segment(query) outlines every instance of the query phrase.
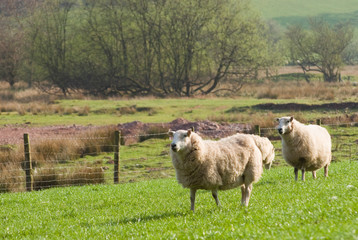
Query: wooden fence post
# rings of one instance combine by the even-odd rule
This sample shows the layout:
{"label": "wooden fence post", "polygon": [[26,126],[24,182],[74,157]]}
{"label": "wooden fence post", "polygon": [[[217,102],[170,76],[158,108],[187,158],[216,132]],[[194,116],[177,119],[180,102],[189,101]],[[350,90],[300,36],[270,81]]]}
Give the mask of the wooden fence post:
{"label": "wooden fence post", "polygon": [[316,124],[320,126],[321,126],[321,119],[316,119]]}
{"label": "wooden fence post", "polygon": [[255,131],[255,135],[256,134],[260,136],[261,136],[261,130],[259,125],[255,125],[254,127]]}
{"label": "wooden fence post", "polygon": [[121,136],[120,131],[115,131],[115,135],[114,158],[114,184],[118,184],[119,182],[119,169],[120,151],[120,138],[121,140],[120,134]]}
{"label": "wooden fence post", "polygon": [[26,183],[26,191],[32,191],[33,189],[33,178],[32,163],[31,159],[30,146],[29,136],[26,132],[24,135],[24,147],[25,161],[25,165]]}

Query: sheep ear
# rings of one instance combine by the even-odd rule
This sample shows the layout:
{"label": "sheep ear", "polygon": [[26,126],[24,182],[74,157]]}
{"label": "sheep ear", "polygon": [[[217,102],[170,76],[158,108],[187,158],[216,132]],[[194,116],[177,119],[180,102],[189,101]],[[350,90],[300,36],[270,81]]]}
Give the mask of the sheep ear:
{"label": "sheep ear", "polygon": [[173,136],[175,132],[170,130],[170,128],[168,132],[169,137],[173,137]]}
{"label": "sheep ear", "polygon": [[294,118],[292,115],[290,118],[290,122],[292,122]]}
{"label": "sheep ear", "polygon": [[192,132],[192,130],[190,128],[187,132],[187,137],[191,137],[190,136]]}

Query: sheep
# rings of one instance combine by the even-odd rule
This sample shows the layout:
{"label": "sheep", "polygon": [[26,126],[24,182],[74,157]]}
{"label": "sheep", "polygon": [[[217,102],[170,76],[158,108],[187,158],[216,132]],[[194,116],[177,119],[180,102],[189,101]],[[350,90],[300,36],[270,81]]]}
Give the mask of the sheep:
{"label": "sheep", "polygon": [[331,161],[331,139],[330,135],[326,129],[317,125],[305,125],[296,120],[292,117],[282,117],[277,119],[279,124],[277,128],[282,140],[282,151],[285,161],[290,165],[294,167],[295,180],[297,181],[298,177],[298,170],[302,170],[302,181],[305,181],[305,171],[312,171],[313,179],[316,179],[316,170],[320,169],[324,166],[324,176],[328,178],[328,167]]}
{"label": "sheep", "polygon": [[268,138],[259,136],[258,135],[242,134],[237,134],[238,137],[246,138],[248,137],[253,139],[256,145],[259,149],[261,151],[262,157],[262,162],[264,165],[266,169],[270,169],[272,164],[274,160],[275,154],[275,149],[274,147]]}
{"label": "sheep", "polygon": [[175,168],[177,181],[185,188],[190,188],[191,209],[194,213],[196,191],[199,189],[211,190],[213,197],[218,207],[220,204],[218,197],[218,190],[226,190],[236,188],[240,186],[242,194],[241,205],[248,206],[249,201],[253,186],[253,183],[258,181],[262,173],[262,162],[261,153],[252,138],[244,139],[235,135],[216,141],[208,140],[204,140],[196,133],[191,130],[180,130],[176,131],[169,131],[169,134],[173,139],[170,145],[170,154],[174,168]]}

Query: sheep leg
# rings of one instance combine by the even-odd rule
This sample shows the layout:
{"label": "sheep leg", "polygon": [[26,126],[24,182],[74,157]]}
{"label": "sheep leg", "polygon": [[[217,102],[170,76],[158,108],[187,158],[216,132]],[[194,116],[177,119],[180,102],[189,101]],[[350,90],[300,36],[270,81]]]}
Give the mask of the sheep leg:
{"label": "sheep leg", "polygon": [[296,182],[298,179],[298,168],[294,168],[295,180]]}
{"label": "sheep leg", "polygon": [[313,180],[314,179],[316,179],[316,171],[312,171]]}
{"label": "sheep leg", "polygon": [[249,203],[250,197],[252,190],[253,186],[252,184],[248,184],[250,185],[246,186],[245,197],[243,206],[244,205],[246,207],[247,207]]}
{"label": "sheep leg", "polygon": [[301,170],[302,174],[302,181],[305,181],[305,169],[303,169]]}
{"label": "sheep leg", "polygon": [[191,209],[194,213],[195,203],[195,199],[196,191],[198,190],[191,188],[190,191],[191,208]]}
{"label": "sheep leg", "polygon": [[328,177],[328,165],[324,166],[324,176],[327,177]]}
{"label": "sheep leg", "polygon": [[241,205],[243,206],[245,202],[245,195],[246,189],[245,185],[242,185],[241,188],[242,197],[241,200]]}
{"label": "sheep leg", "polygon": [[212,190],[212,195],[216,202],[217,206],[221,206],[219,199],[218,200],[218,195],[217,190]]}

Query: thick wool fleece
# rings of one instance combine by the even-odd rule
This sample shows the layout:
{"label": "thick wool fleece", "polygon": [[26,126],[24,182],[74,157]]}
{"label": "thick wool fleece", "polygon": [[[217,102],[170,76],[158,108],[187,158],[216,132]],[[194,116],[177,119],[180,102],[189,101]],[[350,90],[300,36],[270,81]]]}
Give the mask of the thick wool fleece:
{"label": "thick wool fleece", "polygon": [[273,161],[274,161],[275,153],[275,149],[274,147],[268,138],[250,134],[237,134],[237,137],[248,138],[252,138],[259,149],[261,153],[262,157],[262,162],[268,170],[271,166]]}
{"label": "thick wool fleece", "polygon": [[292,121],[292,127],[289,133],[281,135],[282,139],[282,150],[285,161],[290,165],[298,169],[309,171],[315,171],[321,168],[329,165],[331,161],[331,137],[326,129],[317,125],[305,125],[294,119]]}
{"label": "thick wool fleece", "polygon": [[249,185],[259,180],[262,173],[262,159],[260,151],[256,146],[254,140],[249,138],[244,139],[236,135],[222,139],[218,141],[203,140],[197,133],[191,133],[189,142],[183,151],[179,152],[170,151],[178,182],[186,188],[196,189],[217,190],[223,190],[235,188],[244,184]]}

